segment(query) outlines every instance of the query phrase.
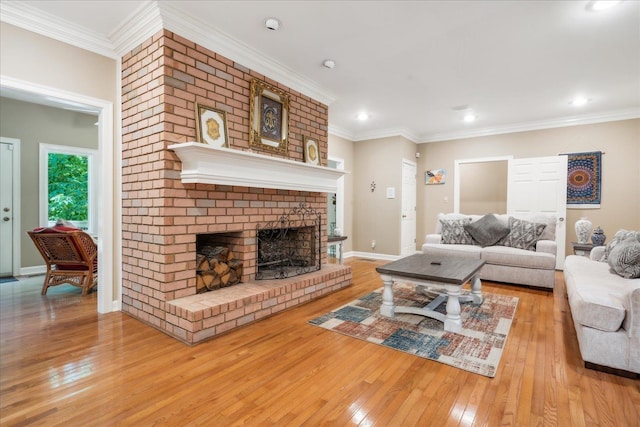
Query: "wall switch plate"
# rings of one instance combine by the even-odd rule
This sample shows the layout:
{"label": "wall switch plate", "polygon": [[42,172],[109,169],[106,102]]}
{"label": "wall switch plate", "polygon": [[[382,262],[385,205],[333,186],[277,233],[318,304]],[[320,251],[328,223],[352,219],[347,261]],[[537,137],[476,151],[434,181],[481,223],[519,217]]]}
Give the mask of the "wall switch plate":
{"label": "wall switch plate", "polygon": [[387,199],[394,199],[395,197],[395,187],[388,187],[386,190],[386,195]]}

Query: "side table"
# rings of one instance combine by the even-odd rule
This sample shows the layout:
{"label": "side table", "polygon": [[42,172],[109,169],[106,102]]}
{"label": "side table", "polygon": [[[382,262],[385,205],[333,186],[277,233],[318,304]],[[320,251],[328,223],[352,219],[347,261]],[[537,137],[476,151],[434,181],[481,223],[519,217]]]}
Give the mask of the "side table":
{"label": "side table", "polygon": [[329,246],[334,245],[338,245],[339,255],[339,263],[343,265],[343,243],[347,238],[347,236],[329,236],[328,239],[328,244]]}
{"label": "side table", "polygon": [[585,243],[571,242],[574,252],[575,255],[587,256],[588,257],[590,253],[594,246],[593,244],[589,243]]}

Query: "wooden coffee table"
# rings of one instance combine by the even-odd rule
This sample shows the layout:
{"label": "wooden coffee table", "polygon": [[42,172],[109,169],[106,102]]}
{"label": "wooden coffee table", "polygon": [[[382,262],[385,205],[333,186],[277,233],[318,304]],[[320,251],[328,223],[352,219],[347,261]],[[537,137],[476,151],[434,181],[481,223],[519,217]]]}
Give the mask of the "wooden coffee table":
{"label": "wooden coffee table", "polygon": [[[484,299],[481,291],[480,270],[486,262],[482,260],[451,256],[441,257],[428,256],[424,254],[415,254],[376,268],[382,279],[384,288],[382,296],[383,300],[380,310],[381,314],[388,317],[394,317],[396,313],[411,313],[436,319],[443,322],[445,331],[459,332],[462,328],[460,301],[472,301],[480,305]],[[438,290],[438,297],[423,308],[415,307],[394,306],[393,295],[393,282],[410,283]],[[461,289],[467,282],[471,282],[471,295],[461,296]],[[446,315],[435,311],[438,306],[446,300]]]}

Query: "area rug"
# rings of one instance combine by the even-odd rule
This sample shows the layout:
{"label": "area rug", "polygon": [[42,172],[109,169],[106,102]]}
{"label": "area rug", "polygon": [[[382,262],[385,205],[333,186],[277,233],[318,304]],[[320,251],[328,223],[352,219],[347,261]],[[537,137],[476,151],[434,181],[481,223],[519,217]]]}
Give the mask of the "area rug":
{"label": "area rug", "polygon": [[0,283],[6,283],[18,281],[19,280],[14,277],[2,277],[4,278],[0,278]]}
{"label": "area rug", "polygon": [[[382,288],[321,316],[309,321],[310,324],[349,336],[439,362],[488,377],[494,377],[496,373],[518,303],[518,298],[484,292],[484,302],[480,305],[469,302],[461,302],[462,331],[458,333],[444,332],[443,323],[437,320],[413,314],[398,314],[393,318],[384,317],[378,312],[382,302]],[[436,297],[435,293],[406,284],[394,284],[394,303],[398,306],[408,306],[423,307]],[[436,310],[442,313],[446,311],[446,303],[442,303]]]}

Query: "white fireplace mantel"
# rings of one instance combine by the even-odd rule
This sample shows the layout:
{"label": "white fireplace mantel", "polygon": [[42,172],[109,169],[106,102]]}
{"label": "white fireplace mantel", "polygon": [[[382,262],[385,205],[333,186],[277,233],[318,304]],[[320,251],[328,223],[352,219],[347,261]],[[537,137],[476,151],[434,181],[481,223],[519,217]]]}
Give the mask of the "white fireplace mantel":
{"label": "white fireplace mantel", "polygon": [[173,150],[182,162],[181,179],[183,183],[199,183],[290,190],[333,193],[337,192],[337,180],[348,172],[250,152],[226,148],[219,148],[196,142],[187,142],[168,146],[168,149]]}

